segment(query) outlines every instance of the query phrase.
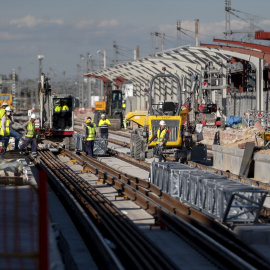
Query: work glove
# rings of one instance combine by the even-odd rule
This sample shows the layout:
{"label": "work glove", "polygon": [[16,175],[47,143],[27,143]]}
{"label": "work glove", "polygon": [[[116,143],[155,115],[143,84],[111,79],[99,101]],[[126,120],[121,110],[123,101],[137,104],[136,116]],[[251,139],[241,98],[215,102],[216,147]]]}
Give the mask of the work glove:
{"label": "work glove", "polygon": [[161,148],[163,145],[162,141],[161,143],[158,144]]}

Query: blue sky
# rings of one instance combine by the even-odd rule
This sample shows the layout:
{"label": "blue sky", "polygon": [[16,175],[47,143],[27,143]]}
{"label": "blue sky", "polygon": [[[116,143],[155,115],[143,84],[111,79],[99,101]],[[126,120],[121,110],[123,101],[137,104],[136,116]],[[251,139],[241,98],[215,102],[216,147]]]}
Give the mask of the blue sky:
{"label": "blue sky", "polygon": [[[173,48],[177,46],[176,33],[176,21],[181,20],[183,28],[190,31],[185,31],[189,36],[182,34],[182,44],[194,44],[194,19],[199,19],[200,42],[211,42],[213,37],[223,38],[222,32],[225,28],[225,0],[101,0],[2,0],[0,10],[0,74],[10,74],[13,68],[20,71],[22,78],[36,78],[38,73],[38,64],[37,55],[44,55],[43,70],[46,74],[50,69],[60,76],[65,71],[67,77],[75,76],[77,71],[77,65],[80,61],[80,55],[91,53],[97,69],[98,58],[97,50],[106,50],[108,64],[113,58],[113,41],[115,40],[120,47],[119,59],[130,61],[133,57],[133,50],[140,45],[140,56],[148,56],[151,50],[151,32],[165,33],[165,49]],[[232,0],[232,8],[262,17],[255,24],[270,32],[269,0]],[[232,28],[237,29],[246,28],[245,23],[232,16]],[[244,18],[248,18],[246,14],[236,13]],[[162,46],[159,38],[159,48]]]}

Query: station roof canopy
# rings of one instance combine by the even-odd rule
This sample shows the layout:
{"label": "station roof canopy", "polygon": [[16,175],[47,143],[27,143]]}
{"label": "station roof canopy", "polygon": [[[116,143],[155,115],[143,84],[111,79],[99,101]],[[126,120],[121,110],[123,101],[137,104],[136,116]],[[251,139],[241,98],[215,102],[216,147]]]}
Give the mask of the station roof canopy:
{"label": "station roof canopy", "polygon": [[131,81],[135,84],[149,83],[152,77],[162,72],[162,67],[166,67],[167,72],[177,75],[185,75],[189,76],[193,74],[200,74],[203,66],[203,69],[210,60],[214,64],[221,65],[231,58],[231,52],[220,49],[200,47],[191,47],[187,46],[169,50],[159,53],[152,57],[148,57],[116,65],[115,66],[85,74],[84,76],[89,77],[104,79],[115,81],[120,77],[125,80]]}

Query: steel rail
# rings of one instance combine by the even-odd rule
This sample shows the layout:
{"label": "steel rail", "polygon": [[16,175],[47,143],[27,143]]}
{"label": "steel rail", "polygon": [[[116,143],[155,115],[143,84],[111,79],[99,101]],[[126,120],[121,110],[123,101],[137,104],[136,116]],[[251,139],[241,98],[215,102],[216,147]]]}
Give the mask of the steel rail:
{"label": "steel rail", "polygon": [[68,210],[73,217],[73,219],[76,218],[76,222],[80,227],[80,232],[84,232],[84,239],[86,243],[90,250],[95,251],[95,256],[100,266],[104,267],[104,269],[124,269],[117,257],[110,248],[105,241],[103,236],[88,216],[86,212],[82,207],[76,200],[77,194],[73,192],[73,195],[63,182],[66,179],[59,172],[55,170],[54,166],[48,162],[47,156],[42,152],[38,151],[38,155],[39,155],[42,161],[38,165],[47,172],[49,177],[49,182],[53,189],[58,195]]}
{"label": "steel rail", "polygon": [[[109,167],[108,165],[102,164],[95,159],[86,156],[82,154],[85,161],[72,152],[65,150],[64,151],[67,155],[77,160],[78,163],[87,168],[99,177],[110,184],[115,186],[117,190],[128,196],[132,200],[136,200],[141,207],[153,215],[157,215],[157,209],[161,206],[194,226],[217,241],[222,245],[232,251],[252,265],[260,265],[264,267],[268,264],[262,256],[239,240],[234,234],[222,225],[216,222],[211,218],[196,210],[174,199],[169,195],[163,192],[156,186],[142,179],[122,173]],[[146,196],[148,199],[144,200]]]}
{"label": "steel rail", "polygon": [[151,269],[177,269],[168,258],[156,247],[152,244],[150,240],[145,238],[136,226],[119,210],[106,198],[83,179],[75,173],[67,166],[55,158],[52,153],[48,151],[44,151],[44,156],[43,161],[47,162],[49,166],[53,166],[57,170],[57,174],[61,174],[65,184],[72,191],[76,190],[79,192],[75,195],[79,200],[85,204],[89,204],[98,212],[99,222],[107,231],[107,237],[117,244],[118,251],[125,260],[126,265],[132,263],[133,266],[140,269],[144,268]]}

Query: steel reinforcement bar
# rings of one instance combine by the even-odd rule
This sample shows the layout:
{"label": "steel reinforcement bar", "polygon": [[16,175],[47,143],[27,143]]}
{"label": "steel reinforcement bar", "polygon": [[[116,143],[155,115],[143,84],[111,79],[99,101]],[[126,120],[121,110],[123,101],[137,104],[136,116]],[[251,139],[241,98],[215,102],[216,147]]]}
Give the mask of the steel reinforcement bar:
{"label": "steel reinforcement bar", "polygon": [[116,254],[126,268],[131,265],[137,269],[175,269],[177,268],[162,251],[157,248],[152,242],[143,235],[136,225],[135,225],[118,209],[110,201],[94,188],[91,185],[58,159],[49,151],[45,150],[46,151],[39,151],[38,154],[41,158],[60,179],[63,183],[89,214],[96,219],[105,237],[116,245]]}
{"label": "steel reinforcement bar", "polygon": [[[168,224],[168,220],[164,220],[164,213],[161,214],[161,211],[167,210],[179,217],[213,239],[226,248],[250,264],[254,266],[268,267],[268,262],[266,262],[264,257],[238,239],[231,231],[211,218],[183,203],[171,197],[170,195],[163,192],[156,186],[144,180],[116,170],[101,162],[82,153],[81,154],[83,158],[67,150],[63,149],[64,153],[79,163],[82,166],[89,169],[93,173],[101,179],[113,186],[120,192],[128,196],[128,198],[136,202],[140,206],[156,217],[157,221],[161,221],[170,227]],[[210,245],[209,247],[205,244],[203,248],[211,250]],[[177,234],[181,233],[182,228],[176,232]],[[213,252],[218,252],[216,248]],[[221,256],[219,253],[215,256]],[[162,216],[162,220],[158,219]],[[240,266],[238,263],[238,270]]]}

